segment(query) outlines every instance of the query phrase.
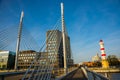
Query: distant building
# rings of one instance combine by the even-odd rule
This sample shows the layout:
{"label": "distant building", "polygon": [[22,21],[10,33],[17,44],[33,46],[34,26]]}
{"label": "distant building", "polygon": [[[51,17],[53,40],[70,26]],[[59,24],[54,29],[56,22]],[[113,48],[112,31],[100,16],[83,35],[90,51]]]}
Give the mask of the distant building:
{"label": "distant building", "polygon": [[[62,36],[62,32],[58,30],[49,30],[48,32],[47,30],[46,36],[46,40],[47,38],[46,43],[46,50],[48,53],[48,57],[52,57],[51,56],[53,57],[51,61],[54,61],[54,67],[59,68],[63,68],[64,66],[64,60],[63,56],[64,58],[63,51],[63,45]],[[66,35],[67,41],[66,41],[67,55],[67,65],[68,67],[73,65],[73,59],[71,57],[70,40],[71,39],[67,36]],[[51,36],[53,37],[48,37]]]}
{"label": "distant building", "polygon": [[[43,65],[47,63],[47,56],[48,56],[46,52],[37,52],[33,50],[28,50],[24,51],[20,51],[19,55],[18,56],[18,69],[28,69],[31,64],[33,60],[37,60],[33,63],[32,68],[36,66],[39,66],[41,63]],[[37,55],[38,53],[39,55],[40,56]],[[42,57],[41,58],[41,56],[42,56]]]}
{"label": "distant building", "polygon": [[98,54],[94,56],[93,55],[92,60],[94,62],[100,62],[101,60],[100,56]]}
{"label": "distant building", "polygon": [[94,62],[83,62],[83,66],[84,65],[88,67],[93,67],[94,66]]}
{"label": "distant building", "polygon": [[18,69],[27,69],[28,68],[35,57],[36,56],[36,52],[33,50],[28,50],[24,51],[20,51],[18,57]]}
{"label": "distant building", "polygon": [[14,68],[15,60],[15,52],[9,51],[0,51],[0,69],[13,69]]}

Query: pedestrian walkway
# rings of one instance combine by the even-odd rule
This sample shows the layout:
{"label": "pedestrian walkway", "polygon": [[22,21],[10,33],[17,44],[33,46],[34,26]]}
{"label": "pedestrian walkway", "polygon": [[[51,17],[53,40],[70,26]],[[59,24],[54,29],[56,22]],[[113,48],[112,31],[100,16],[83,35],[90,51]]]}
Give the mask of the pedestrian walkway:
{"label": "pedestrian walkway", "polygon": [[87,80],[87,79],[84,74],[82,70],[80,68],[76,70],[66,76],[62,79],[60,80]]}

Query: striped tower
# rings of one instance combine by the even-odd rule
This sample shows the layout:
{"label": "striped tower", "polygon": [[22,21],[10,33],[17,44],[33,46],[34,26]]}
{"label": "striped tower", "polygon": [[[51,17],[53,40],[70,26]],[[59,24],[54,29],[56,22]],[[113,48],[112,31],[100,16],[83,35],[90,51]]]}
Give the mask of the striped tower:
{"label": "striped tower", "polygon": [[100,46],[101,54],[102,63],[102,67],[105,68],[109,68],[109,64],[106,58],[105,47],[104,49],[104,44],[103,40],[100,40],[100,44],[99,42]]}

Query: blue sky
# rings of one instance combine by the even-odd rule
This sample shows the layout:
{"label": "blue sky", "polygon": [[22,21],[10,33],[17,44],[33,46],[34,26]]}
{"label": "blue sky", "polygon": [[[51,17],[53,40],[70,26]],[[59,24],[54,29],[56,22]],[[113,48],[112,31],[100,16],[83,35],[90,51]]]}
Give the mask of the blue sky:
{"label": "blue sky", "polygon": [[60,3],[63,2],[64,4],[65,22],[68,34],[70,36],[71,40],[71,44],[73,56],[75,63],[81,62],[84,61],[90,61],[92,57],[98,53],[100,54],[99,40],[102,39],[104,40],[106,53],[108,55],[112,54],[117,56],[120,57],[120,35],[119,37],[120,31],[120,1],[118,0],[0,0],[0,27],[7,26],[18,26],[19,24],[19,20],[21,11],[24,10],[25,15],[24,18],[24,27],[26,27],[33,36],[38,43],[38,45],[42,45],[41,44],[40,42],[44,39],[45,39],[46,34],[44,33],[48,30],[51,29],[60,17]]}

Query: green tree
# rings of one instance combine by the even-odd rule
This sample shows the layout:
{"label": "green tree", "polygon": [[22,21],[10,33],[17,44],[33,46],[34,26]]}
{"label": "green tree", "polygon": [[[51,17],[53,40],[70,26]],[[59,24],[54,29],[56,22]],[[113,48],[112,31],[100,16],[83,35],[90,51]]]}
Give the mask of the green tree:
{"label": "green tree", "polygon": [[109,55],[107,58],[108,61],[110,66],[116,66],[120,65],[120,63],[117,57],[115,56],[117,55]]}

